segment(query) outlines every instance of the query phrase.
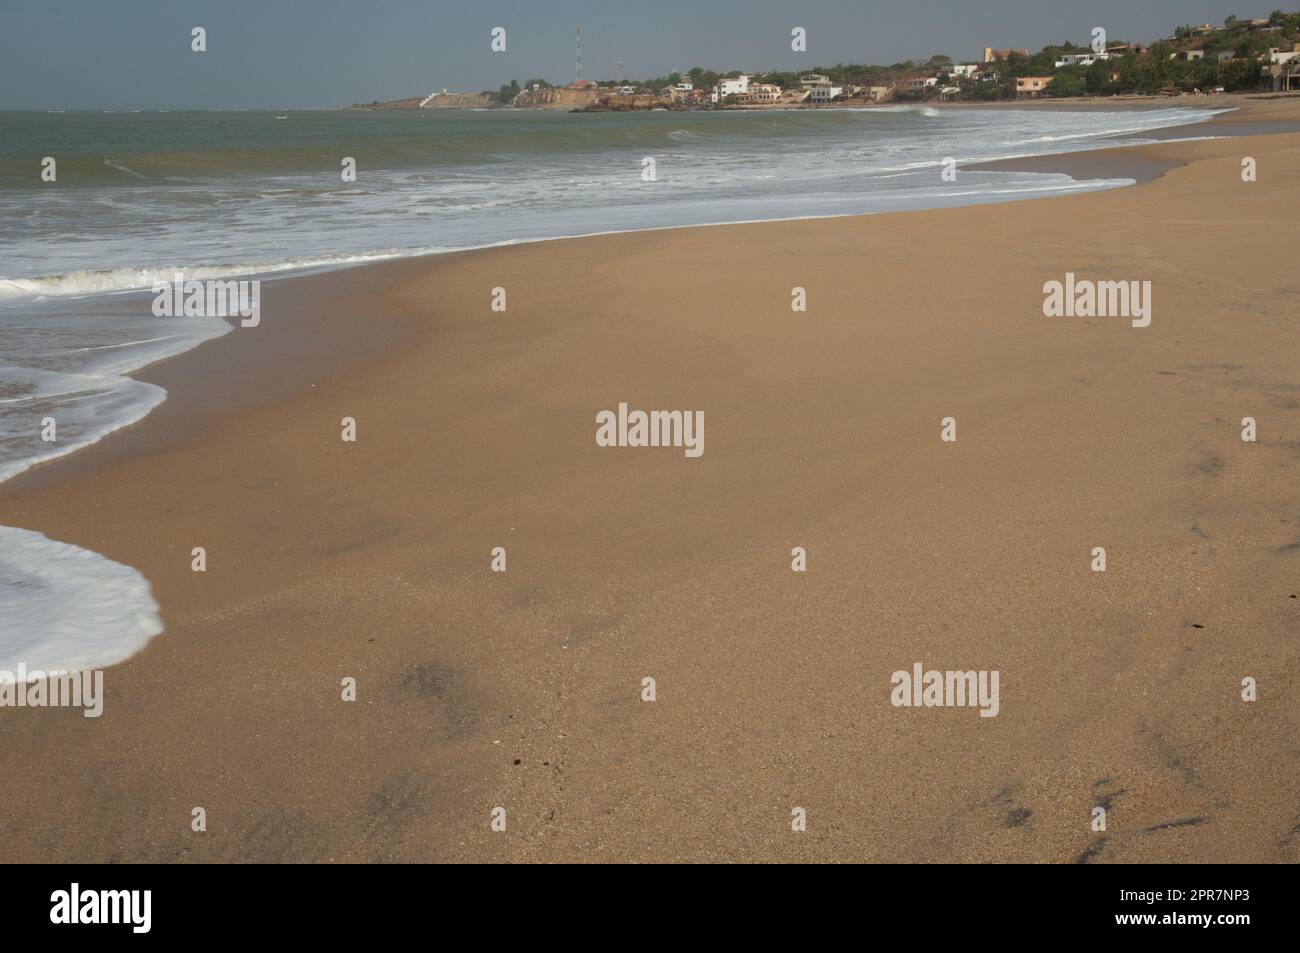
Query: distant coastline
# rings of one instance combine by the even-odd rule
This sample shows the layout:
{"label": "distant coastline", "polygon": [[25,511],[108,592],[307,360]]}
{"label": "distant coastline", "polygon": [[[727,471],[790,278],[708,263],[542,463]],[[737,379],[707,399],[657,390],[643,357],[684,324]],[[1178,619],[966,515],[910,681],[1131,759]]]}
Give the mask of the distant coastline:
{"label": "distant coastline", "polygon": [[1034,109],[1104,110],[1119,111],[1134,109],[1167,108],[1174,105],[1216,108],[1236,108],[1246,103],[1282,99],[1300,99],[1300,93],[1275,93],[1246,91],[1172,95],[1144,94],[982,101],[941,101],[920,103],[911,101],[881,102],[844,100],[827,103],[792,103],[724,105],[706,109],[664,104],[616,106],[612,108],[575,107],[562,103],[512,105],[478,101],[478,94],[457,94],[463,101],[419,106],[419,98],[337,107],[341,111],[409,111],[428,110],[561,111],[577,113],[652,111],[656,108],[671,112],[766,112],[799,110],[822,111],[847,110],[888,110],[911,106],[943,110]]}
{"label": "distant coastline", "polygon": [[439,93],[352,106],[361,109],[480,108],[567,108],[579,112],[669,111],[673,110],[807,108],[893,104],[991,104],[1043,99],[1058,101],[1084,98],[1175,97],[1238,93],[1300,92],[1300,13],[1275,12],[1268,17],[1253,19],[1226,18],[1223,25],[1178,26],[1169,36],[1145,43],[1110,40],[1099,26],[1086,46],[1067,42],[1038,50],[985,48],[979,61],[959,62],[939,53],[922,62],[908,60],[890,65],[848,64],[817,66],[808,71],[720,72],[699,67],[646,80],[623,79],[621,67],[618,80],[593,81],[579,78],[559,87],[539,77],[476,93]]}

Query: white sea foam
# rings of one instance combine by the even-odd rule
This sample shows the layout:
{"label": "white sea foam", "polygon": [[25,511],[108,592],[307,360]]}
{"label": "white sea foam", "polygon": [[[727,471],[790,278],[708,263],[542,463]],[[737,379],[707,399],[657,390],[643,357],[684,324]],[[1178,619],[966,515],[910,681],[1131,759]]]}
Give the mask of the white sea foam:
{"label": "white sea foam", "polygon": [[78,270],[67,273],[27,278],[0,279],[0,300],[50,296],[78,297],[152,288],[156,283],[171,282],[178,271],[183,273],[186,280],[214,280],[346,266],[440,250],[431,249],[386,249],[368,253],[312,256],[255,262],[234,262],[224,265],[157,267],[124,267],[95,270]]}
{"label": "white sea foam", "polygon": [[[33,368],[10,368],[0,365],[0,375],[8,385],[26,386],[27,393],[0,400],[0,451],[0,482],[39,463],[66,455],[98,441],[108,434],[141,419],[166,398],[166,390],[156,385],[117,375],[82,375],[44,371]],[[42,439],[43,423],[47,418],[55,421],[55,441]]]}
{"label": "white sea foam", "polygon": [[121,662],[144,647],[162,628],[158,606],[151,593],[149,583],[138,571],[83,548],[54,540],[32,530],[0,526],[0,662],[0,680],[13,681],[3,674],[16,672],[20,662],[30,671],[72,671],[97,669]]}

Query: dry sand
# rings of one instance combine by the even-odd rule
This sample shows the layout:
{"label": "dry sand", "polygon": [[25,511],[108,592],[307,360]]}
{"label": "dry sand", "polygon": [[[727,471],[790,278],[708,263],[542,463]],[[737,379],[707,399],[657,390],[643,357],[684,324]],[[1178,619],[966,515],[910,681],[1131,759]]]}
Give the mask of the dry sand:
{"label": "dry sand", "polygon": [[[265,286],[261,322],[141,373],[172,394],[155,414],[86,452],[39,468],[0,488],[0,522],[39,530],[139,568],[153,584],[167,628],[143,653],[107,671],[105,716],[22,708],[1,713],[0,825],[10,861],[585,860],[1276,862],[1300,860],[1296,669],[1300,647],[1300,321],[1294,265],[1300,134],[1144,146],[1130,157],[1177,167],[1132,189],[991,207],[627,234],[388,263]],[[704,410],[706,453],[596,447],[594,414],[623,400],[635,408]],[[913,666],[1001,671],[1000,714],[890,706],[890,674]],[[1044,317],[1042,284],[1065,275],[1154,282],[1153,322]],[[488,570],[492,547],[508,548],[508,573]],[[1259,182],[1241,182],[1241,156],[1258,159]],[[809,312],[791,313],[791,287],[807,288]],[[209,571],[190,572],[190,549],[207,547]],[[508,288],[508,312],[489,310],[492,287]],[[492,807],[508,809],[506,833],[488,830]],[[339,440],[344,415],[358,419],[357,443]],[[1090,572],[1092,547],[1108,549],[1108,571]],[[1244,415],[1258,420],[1258,443],[1239,439]],[[790,571],[793,546],[808,549],[808,572]],[[192,807],[207,809],[208,832],[190,832]],[[1095,805],[1110,810],[1104,835],[1089,828]],[[791,833],[792,807],[808,810],[807,833]],[[957,418],[957,443],[939,441],[944,416]],[[359,680],[358,702],[339,700],[345,676]],[[1258,679],[1259,701],[1239,699],[1245,676]],[[640,701],[642,677],[656,678],[658,701]],[[1296,102],[1261,104],[1295,121]]]}

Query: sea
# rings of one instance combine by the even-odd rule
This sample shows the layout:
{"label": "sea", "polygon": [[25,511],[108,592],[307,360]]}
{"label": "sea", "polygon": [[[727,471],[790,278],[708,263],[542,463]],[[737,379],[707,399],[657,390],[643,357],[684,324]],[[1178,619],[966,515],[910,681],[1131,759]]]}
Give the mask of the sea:
{"label": "sea", "polygon": [[[1183,107],[1120,110],[976,109],[888,106],[853,109],[606,113],[584,114],[536,110],[449,110],[0,112],[0,482],[51,458],[79,450],[136,421],[167,398],[163,388],[131,378],[132,372],[231,330],[221,318],[154,317],[152,285],[175,278],[281,278],[372,261],[574,236],[657,228],[859,214],[1012,201],[1122,187],[1129,179],[1076,180],[1061,174],[962,170],[970,163],[1143,143],[1156,131],[1208,121],[1213,110]],[[13,525],[0,512],[0,681],[21,662],[43,670],[110,664],[131,655],[163,627],[146,581],[133,568]],[[42,440],[46,418],[55,419],[57,440]],[[343,177],[346,159],[355,166],[355,181]],[[956,160],[955,182],[940,174]],[[53,182],[41,176],[53,158]]]}

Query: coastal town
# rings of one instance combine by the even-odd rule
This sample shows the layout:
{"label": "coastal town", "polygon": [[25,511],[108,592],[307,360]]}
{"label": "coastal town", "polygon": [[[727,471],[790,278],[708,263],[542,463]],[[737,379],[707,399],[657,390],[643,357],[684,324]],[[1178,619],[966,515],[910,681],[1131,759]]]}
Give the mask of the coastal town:
{"label": "coastal town", "polygon": [[1149,43],[1105,40],[1097,31],[1088,45],[1065,42],[1038,50],[985,47],[979,61],[958,62],[946,55],[936,55],[923,62],[907,61],[886,66],[847,64],[815,67],[807,71],[720,72],[700,67],[639,81],[624,77],[621,62],[615,79],[594,81],[581,76],[581,27],[578,31],[577,79],[556,86],[541,78],[510,82],[498,90],[475,93],[435,92],[421,97],[354,105],[361,109],[542,108],[587,112],[662,110],[817,108],[891,103],[982,102],[1090,96],[1173,96],[1233,92],[1300,92],[1300,13],[1275,12],[1264,18],[1227,17],[1223,24],[1183,26]]}

